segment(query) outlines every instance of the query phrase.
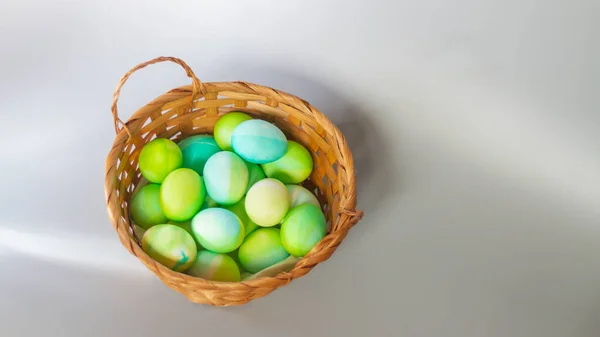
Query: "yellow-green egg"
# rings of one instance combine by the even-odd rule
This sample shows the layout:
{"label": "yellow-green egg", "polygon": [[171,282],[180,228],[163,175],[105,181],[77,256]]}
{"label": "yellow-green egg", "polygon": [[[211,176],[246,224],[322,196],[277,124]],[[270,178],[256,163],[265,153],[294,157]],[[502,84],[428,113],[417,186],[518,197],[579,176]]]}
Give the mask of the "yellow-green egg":
{"label": "yellow-green egg", "polygon": [[281,181],[285,184],[299,184],[309,177],[313,168],[313,161],[310,152],[299,143],[289,140],[286,153],[282,157],[275,161],[268,163],[262,164],[262,169],[267,177],[277,179]]}
{"label": "yellow-green egg", "polygon": [[248,182],[248,170],[246,164],[239,156],[232,152],[227,151],[223,151],[215,154],[209,158],[204,168],[204,180],[206,185],[206,189],[209,196],[220,205],[232,205],[240,201],[245,193]]}
{"label": "yellow-green egg", "polygon": [[325,236],[327,227],[325,217],[320,208],[312,204],[302,204],[292,209],[283,220],[281,226],[281,241],[287,252],[296,257],[303,257]]}
{"label": "yellow-green egg", "polygon": [[249,174],[248,185],[246,189],[246,194],[252,186],[257,182],[260,180],[264,179],[266,177],[260,165],[253,163],[247,162],[245,161]]}
{"label": "yellow-green egg", "polygon": [[182,153],[176,143],[168,139],[162,138],[156,138],[143,146],[138,159],[140,171],[147,180],[154,183],[162,183],[168,174],[181,167],[183,162]]}
{"label": "yellow-green egg", "polygon": [[202,178],[193,170],[186,168],[180,168],[170,173],[165,179],[160,189],[160,204],[163,211],[168,219],[176,221],[185,221],[191,219],[200,209],[204,201],[206,192]]}
{"label": "yellow-green egg", "polygon": [[201,211],[193,217],[191,227],[194,236],[204,248],[219,253],[228,253],[233,251],[239,247],[243,241],[245,236],[245,231],[244,226],[239,218],[231,211],[221,208],[209,208]]}
{"label": "yellow-green egg", "polygon": [[183,229],[177,226],[169,224],[160,224],[152,227],[145,232],[142,239],[142,249],[153,259],[159,263],[175,271],[183,271],[189,268],[195,260],[197,253],[197,248],[191,235]]}
{"label": "yellow-green egg", "polygon": [[240,271],[235,261],[229,256],[225,254],[212,252],[207,250],[198,251],[196,259],[190,268],[185,272],[190,275],[213,281],[230,282],[236,282],[240,281]]}
{"label": "yellow-green egg", "polygon": [[231,112],[226,114],[219,118],[215,125],[214,130],[214,137],[216,142],[221,149],[228,151],[232,151],[231,137],[234,130],[239,124],[245,121],[253,119],[252,117],[244,113],[240,112]]}
{"label": "yellow-green egg", "polygon": [[195,171],[200,175],[202,175],[205,164],[210,157],[221,150],[217,144],[213,136],[207,135],[195,135],[179,141],[178,145],[182,152],[183,162],[182,167],[191,169]]}
{"label": "yellow-green egg", "polygon": [[285,135],[278,127],[273,124],[263,120],[255,119],[242,122],[235,129],[231,137],[231,141],[233,149],[238,155],[248,162],[260,164],[267,163],[277,160],[285,154],[288,145]]}
{"label": "yellow-green egg", "polygon": [[136,224],[145,229],[147,229],[154,225],[166,223],[167,219],[160,205],[160,185],[156,184],[147,184],[139,189],[133,196],[131,200],[130,209],[131,218]]}
{"label": "yellow-green egg", "polygon": [[240,247],[238,254],[239,260],[242,267],[249,272],[256,273],[281,261],[287,258],[289,254],[283,246],[280,237],[280,230],[276,228],[259,228],[248,236]]}
{"label": "yellow-green egg", "polygon": [[245,201],[245,209],[250,219],[260,226],[265,227],[269,227],[277,225],[284,217],[289,210],[290,202],[288,191],[285,185],[276,179],[267,178],[257,182],[248,192]]}
{"label": "yellow-green egg", "polygon": [[312,204],[320,208],[320,204],[317,198],[314,194],[304,187],[299,185],[288,184],[286,187],[288,191],[290,198],[290,210],[297,206],[308,203]]}
{"label": "yellow-green egg", "polygon": [[258,228],[259,226],[250,219],[245,209],[245,198],[244,198],[234,205],[226,206],[222,207],[231,211],[238,216],[238,217],[243,224],[245,229],[245,236],[246,236]]}

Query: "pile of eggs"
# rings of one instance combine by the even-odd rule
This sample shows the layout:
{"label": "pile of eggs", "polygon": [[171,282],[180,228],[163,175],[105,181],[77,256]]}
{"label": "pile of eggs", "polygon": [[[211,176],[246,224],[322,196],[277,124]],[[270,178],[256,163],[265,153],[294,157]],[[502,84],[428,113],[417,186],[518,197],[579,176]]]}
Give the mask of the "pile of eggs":
{"label": "pile of eggs", "polygon": [[172,270],[214,281],[235,282],[281,262],[291,256],[303,257],[326,235],[326,219],[314,194],[300,184],[308,178],[313,168],[313,160],[308,150],[298,143],[287,139],[283,132],[273,124],[250,116],[241,112],[232,112],[222,116],[215,125],[214,135],[194,135],[176,143],[166,138],[156,138],[143,147],[139,156],[139,166],[142,176],[149,182],[134,193],[129,206],[131,220],[143,229],[142,248],[151,258]]}

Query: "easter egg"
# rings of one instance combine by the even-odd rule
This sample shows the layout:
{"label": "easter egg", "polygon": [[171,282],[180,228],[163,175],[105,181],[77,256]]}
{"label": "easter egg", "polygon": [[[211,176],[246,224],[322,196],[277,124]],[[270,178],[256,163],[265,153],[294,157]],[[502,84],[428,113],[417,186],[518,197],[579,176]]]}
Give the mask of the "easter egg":
{"label": "easter egg", "polygon": [[176,221],[185,221],[191,219],[200,209],[204,201],[206,192],[202,178],[194,171],[188,168],[180,168],[170,173],[165,179],[160,188],[160,204],[163,211],[168,219]]}
{"label": "easter egg", "polygon": [[248,170],[246,164],[239,156],[232,152],[227,151],[223,151],[217,153],[210,157],[205,166],[204,171],[204,177],[207,192],[211,198],[219,204],[224,205],[232,205],[241,200],[245,193],[248,182]]}
{"label": "easter egg", "polygon": [[326,219],[320,208],[312,204],[303,204],[292,209],[283,220],[281,226],[281,241],[287,252],[296,257],[302,257],[308,253],[326,234]]}
{"label": "easter egg", "polygon": [[232,150],[231,139],[232,134],[235,128],[241,123],[248,120],[252,120],[252,117],[244,113],[240,112],[231,112],[222,116],[216,123],[214,129],[214,137],[219,147],[223,150],[230,151]]}
{"label": "easter egg", "polygon": [[245,230],[243,225],[239,218],[231,211],[221,208],[209,208],[199,212],[192,220],[192,229],[194,236],[201,244],[205,248],[214,252],[221,253],[226,253],[231,252],[238,248],[244,239],[245,234]]}
{"label": "easter egg", "polygon": [[177,226],[169,224],[161,224],[152,227],[146,231],[142,239],[142,249],[153,259],[163,265],[175,271],[183,271],[189,268],[195,260],[197,253],[197,248],[191,235],[181,228]]}
{"label": "easter egg", "polygon": [[288,191],[285,185],[276,179],[267,178],[257,182],[248,192],[245,201],[245,209],[250,219],[260,226],[264,227],[268,227],[276,225],[284,218],[289,209],[290,201]]}
{"label": "easter egg", "polygon": [[246,194],[250,188],[257,182],[260,180],[264,179],[266,177],[262,169],[258,164],[247,162],[245,162],[249,173],[248,185],[246,189]]}
{"label": "easter egg", "polygon": [[231,137],[231,141],[234,152],[248,162],[260,164],[272,162],[282,157],[286,152],[288,144],[284,133],[275,125],[263,120],[254,119],[243,122],[236,127]]}
{"label": "easter egg", "polygon": [[230,256],[205,250],[202,250],[197,253],[196,259],[186,273],[193,276],[213,281],[230,282],[240,282],[240,270],[236,263]]}
{"label": "easter egg", "polygon": [[221,151],[214,138],[214,137],[207,135],[195,135],[184,139],[178,143],[179,148],[181,149],[183,161],[182,167],[191,169],[195,171],[200,175],[203,175],[203,170],[207,160],[216,153]]}
{"label": "easter egg", "polygon": [[313,161],[311,155],[308,150],[298,143],[294,141],[288,141],[287,150],[283,156],[277,160],[269,163],[262,164],[262,169],[267,177],[278,179],[285,184],[298,184],[307,179],[311,174],[313,167]]}
{"label": "easter egg", "polygon": [[286,187],[288,191],[290,198],[290,210],[297,206],[302,204],[309,203],[314,205],[320,208],[320,203],[314,194],[304,187],[299,185],[288,184]]}
{"label": "easter egg", "polygon": [[280,230],[276,228],[259,228],[248,236],[240,247],[238,254],[239,260],[242,267],[249,272],[254,273],[258,272],[279,262],[284,260],[290,255],[283,246],[280,237]]}
{"label": "easter egg", "polygon": [[231,211],[236,214],[244,226],[245,230],[245,236],[249,235],[252,232],[258,228],[259,226],[250,219],[245,209],[245,200],[244,198],[234,205],[226,206],[222,207]]}
{"label": "easter egg", "polygon": [[140,153],[138,161],[140,170],[144,178],[153,183],[162,183],[168,174],[181,167],[183,162],[181,150],[179,148],[176,143],[168,139],[162,138],[157,138],[144,145]]}
{"label": "easter egg", "polygon": [[136,224],[145,229],[147,229],[154,225],[167,223],[167,219],[160,206],[160,185],[156,184],[147,184],[139,189],[133,196],[131,200],[130,209],[131,218]]}

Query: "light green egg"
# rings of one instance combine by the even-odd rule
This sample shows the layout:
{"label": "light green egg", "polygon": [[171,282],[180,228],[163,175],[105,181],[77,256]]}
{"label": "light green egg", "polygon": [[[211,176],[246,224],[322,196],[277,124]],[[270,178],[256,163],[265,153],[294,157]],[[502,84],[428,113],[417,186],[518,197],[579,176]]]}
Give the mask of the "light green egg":
{"label": "light green egg", "polygon": [[290,255],[283,246],[280,237],[280,230],[275,228],[259,228],[248,236],[240,247],[238,255],[241,266],[247,271],[252,273],[256,273],[285,259]]}
{"label": "light green egg", "polygon": [[327,227],[325,217],[320,208],[312,204],[303,204],[292,209],[283,220],[281,226],[281,241],[286,250],[292,255],[298,257],[303,257],[325,236]]}
{"label": "light green egg", "polygon": [[252,186],[257,182],[260,180],[264,179],[266,177],[260,165],[253,163],[247,162],[245,161],[246,165],[248,169],[249,175],[248,185],[246,189],[246,194]]}
{"label": "light green egg", "polygon": [[205,166],[203,176],[205,183],[207,192],[212,199],[221,205],[232,205],[240,201],[245,193],[248,182],[248,170],[246,164],[239,156],[232,152],[227,151],[223,151],[217,153],[210,157]]}
{"label": "light green egg", "polygon": [[231,211],[221,208],[209,208],[199,212],[192,220],[192,231],[194,236],[204,248],[219,253],[228,253],[233,251],[239,247],[243,241],[245,236],[245,231],[244,226],[239,218]]}
{"label": "light green egg", "polygon": [[195,171],[200,175],[202,175],[205,164],[210,157],[221,150],[217,144],[213,136],[207,135],[195,135],[179,141],[178,145],[182,152],[183,162],[182,167],[191,169]]}
{"label": "light green egg", "polygon": [[199,277],[208,280],[226,282],[240,282],[240,270],[236,263],[230,256],[205,250],[198,251],[196,259],[192,265],[187,271],[186,273],[192,276]]}
{"label": "light green egg", "polygon": [[249,191],[245,199],[245,209],[250,219],[260,226],[265,227],[269,227],[277,225],[284,217],[289,210],[290,202],[288,191],[285,185],[276,179],[267,178],[257,182]]}
{"label": "light green egg", "polygon": [[197,252],[197,248],[191,235],[181,228],[177,226],[169,224],[161,224],[152,227],[145,232],[142,241],[142,249],[153,259],[159,263],[175,271],[183,271],[189,268],[196,258]]}
{"label": "light green egg", "polygon": [[140,171],[147,180],[154,183],[162,183],[168,174],[182,166],[183,160],[181,151],[176,143],[168,139],[162,138],[156,138],[143,146],[138,159]]}
{"label": "light green egg", "polygon": [[206,192],[202,178],[193,170],[186,168],[180,168],[169,174],[165,179],[160,189],[160,203],[163,211],[168,219],[176,221],[185,221],[191,219],[200,209],[204,201]]}
{"label": "light green egg", "polygon": [[154,225],[166,223],[167,219],[160,205],[160,185],[156,184],[147,184],[139,189],[133,196],[131,200],[130,209],[131,218],[136,224],[145,229],[147,229]]}
{"label": "light green egg", "polygon": [[231,137],[232,146],[234,151],[245,160],[252,163],[262,164],[271,162],[277,160],[285,154],[288,145],[285,134],[275,125],[266,121],[258,119],[254,119],[243,122],[236,127]]}
{"label": "light green egg", "polygon": [[223,150],[232,151],[231,137],[234,130],[239,124],[245,121],[253,119],[252,117],[244,113],[240,112],[231,112],[222,116],[216,123],[214,129],[214,137],[219,147]]}
{"label": "light green egg", "polygon": [[246,236],[258,228],[259,226],[250,219],[245,209],[245,198],[244,198],[234,205],[226,206],[222,207],[229,210],[236,214],[243,224],[245,229],[245,236]]}
{"label": "light green egg", "polygon": [[273,162],[262,164],[262,169],[267,177],[277,179],[281,181],[285,184],[299,184],[309,177],[313,169],[313,161],[310,152],[299,143],[289,140],[286,153],[279,159]]}
{"label": "light green egg", "polygon": [[290,198],[290,210],[297,206],[303,204],[309,203],[314,205],[320,208],[320,204],[317,198],[314,194],[304,187],[299,185],[288,184],[286,187],[288,191]]}

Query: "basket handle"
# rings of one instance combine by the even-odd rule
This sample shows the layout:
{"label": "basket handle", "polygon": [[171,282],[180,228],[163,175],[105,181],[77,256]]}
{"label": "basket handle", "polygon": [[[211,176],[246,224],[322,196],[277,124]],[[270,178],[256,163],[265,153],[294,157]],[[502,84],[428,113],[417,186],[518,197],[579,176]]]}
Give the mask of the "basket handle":
{"label": "basket handle", "polygon": [[195,95],[200,92],[204,95],[207,91],[204,85],[195,75],[189,66],[182,60],[178,58],[161,56],[146,62],[139,64],[127,72],[120,80],[115,90],[113,97],[112,107],[111,108],[114,122],[115,132],[118,134],[120,130],[119,125],[124,128],[131,138],[131,133],[126,124],[119,118],[118,114],[117,103],[119,99],[121,89],[125,83],[133,73],[151,64],[168,61],[173,62],[181,66],[186,72],[187,76],[192,79],[192,93],[191,100],[193,101]]}

